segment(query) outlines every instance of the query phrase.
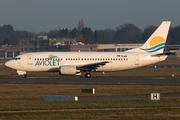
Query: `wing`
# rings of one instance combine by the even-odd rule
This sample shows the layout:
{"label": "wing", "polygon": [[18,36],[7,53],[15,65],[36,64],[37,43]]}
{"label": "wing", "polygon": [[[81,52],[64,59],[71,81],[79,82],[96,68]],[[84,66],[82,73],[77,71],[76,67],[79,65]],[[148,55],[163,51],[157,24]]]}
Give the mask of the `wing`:
{"label": "wing", "polygon": [[93,63],[89,64],[81,65],[78,67],[77,68],[78,70],[87,71],[95,70],[99,67],[106,65],[106,64],[110,62],[104,61],[106,62],[101,62]]}

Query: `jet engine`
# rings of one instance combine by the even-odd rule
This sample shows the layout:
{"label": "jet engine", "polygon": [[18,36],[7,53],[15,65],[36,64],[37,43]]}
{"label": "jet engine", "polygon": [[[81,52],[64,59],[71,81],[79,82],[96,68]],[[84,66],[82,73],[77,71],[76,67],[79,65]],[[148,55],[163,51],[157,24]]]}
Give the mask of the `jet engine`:
{"label": "jet engine", "polygon": [[81,75],[80,69],[79,71],[78,69],[77,71],[76,66],[75,66],[63,65],[65,66],[60,66],[59,69],[59,74],[62,75]]}

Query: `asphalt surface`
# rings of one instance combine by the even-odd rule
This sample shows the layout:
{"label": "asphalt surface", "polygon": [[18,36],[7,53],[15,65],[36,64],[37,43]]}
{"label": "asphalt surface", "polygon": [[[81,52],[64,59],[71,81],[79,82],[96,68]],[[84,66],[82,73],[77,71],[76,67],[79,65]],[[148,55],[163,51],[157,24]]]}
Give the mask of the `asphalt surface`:
{"label": "asphalt surface", "polygon": [[0,84],[4,83],[15,84],[77,84],[101,85],[113,85],[117,84],[126,85],[171,85],[180,86],[180,77],[93,77],[89,78],[81,77],[29,77],[25,78],[19,77],[0,77]]}
{"label": "asphalt surface", "polygon": [[[175,67],[180,67],[180,63],[157,63],[149,65],[150,68],[156,68],[154,67],[161,68],[166,67],[170,68]],[[145,67],[147,67],[146,65]]]}

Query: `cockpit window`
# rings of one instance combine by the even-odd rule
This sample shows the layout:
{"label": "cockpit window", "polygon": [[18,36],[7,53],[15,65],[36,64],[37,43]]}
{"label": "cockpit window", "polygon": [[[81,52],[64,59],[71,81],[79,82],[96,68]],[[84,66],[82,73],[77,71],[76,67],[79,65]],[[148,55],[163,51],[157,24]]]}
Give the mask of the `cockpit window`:
{"label": "cockpit window", "polygon": [[18,60],[22,59],[20,58],[14,58],[12,59]]}

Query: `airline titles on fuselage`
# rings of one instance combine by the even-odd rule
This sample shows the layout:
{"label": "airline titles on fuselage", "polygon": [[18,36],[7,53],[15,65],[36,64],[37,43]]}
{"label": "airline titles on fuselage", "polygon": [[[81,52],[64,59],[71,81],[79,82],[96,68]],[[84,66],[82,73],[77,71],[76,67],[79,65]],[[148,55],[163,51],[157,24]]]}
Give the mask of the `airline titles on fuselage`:
{"label": "airline titles on fuselage", "polygon": [[[36,59],[35,57],[36,64],[35,62],[35,66],[59,66],[60,65],[60,61],[62,61],[62,57],[61,59],[56,56],[57,57],[51,58],[53,57],[49,58],[44,58],[46,59],[42,58],[44,59],[38,58]],[[127,58],[125,59],[120,59],[119,57],[123,58],[121,57],[127,57],[127,55],[117,55],[115,60],[115,58],[83,58],[85,59],[81,58],[76,59],[78,58],[74,59],[76,58],[66,58],[66,61],[72,60],[70,61],[74,60],[72,61],[77,60],[85,60],[85,61],[87,60],[90,61],[88,60],[92,61],[90,60],[97,61],[114,61],[114,60],[118,61],[122,60],[120,61],[125,60],[129,60]]]}
{"label": "airline titles on fuselage", "polygon": [[36,62],[35,66],[39,65],[39,66],[43,65],[41,66],[59,66],[60,60],[40,60],[36,61]]}

